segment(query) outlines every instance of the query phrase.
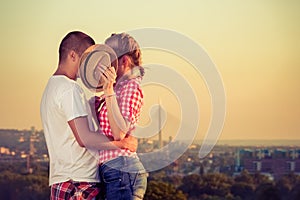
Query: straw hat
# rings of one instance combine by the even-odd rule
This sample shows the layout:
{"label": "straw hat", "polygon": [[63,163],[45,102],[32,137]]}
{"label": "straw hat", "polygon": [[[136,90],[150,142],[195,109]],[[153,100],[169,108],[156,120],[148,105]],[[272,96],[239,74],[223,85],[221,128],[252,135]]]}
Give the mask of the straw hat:
{"label": "straw hat", "polygon": [[79,72],[79,76],[86,87],[94,92],[97,92],[102,91],[103,84],[103,80],[101,80],[101,72],[97,67],[97,66],[99,62],[103,65],[108,67],[113,66],[117,72],[118,62],[118,60],[116,54],[113,49],[106,45],[102,44],[95,44],[97,45],[93,45],[86,50],[83,54],[80,63]]}

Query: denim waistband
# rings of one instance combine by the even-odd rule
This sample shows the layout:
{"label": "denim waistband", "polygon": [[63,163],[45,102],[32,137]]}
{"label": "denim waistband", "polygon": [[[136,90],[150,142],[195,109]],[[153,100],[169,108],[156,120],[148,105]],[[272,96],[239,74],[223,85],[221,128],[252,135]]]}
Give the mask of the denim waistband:
{"label": "denim waistband", "polygon": [[141,172],[141,173],[145,172],[145,169],[139,158],[136,157],[120,156],[116,158],[108,161],[104,163],[100,166],[100,171],[104,171],[108,168],[112,168],[118,170],[135,173],[137,172]]}

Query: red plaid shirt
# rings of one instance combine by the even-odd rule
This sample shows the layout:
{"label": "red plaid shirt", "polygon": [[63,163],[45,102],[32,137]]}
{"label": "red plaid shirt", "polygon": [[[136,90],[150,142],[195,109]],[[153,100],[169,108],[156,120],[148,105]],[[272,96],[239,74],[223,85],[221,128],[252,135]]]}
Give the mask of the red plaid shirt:
{"label": "red plaid shirt", "polygon": [[68,199],[69,200],[92,200],[96,199],[99,194],[100,190],[99,185],[98,183],[79,182],[75,182],[71,180],[65,182],[54,184],[51,187],[51,193],[50,200],[64,200]]}
{"label": "red plaid shirt", "polygon": [[[138,120],[140,115],[140,111],[143,104],[143,93],[140,87],[142,77],[135,77],[137,78],[128,79],[118,82],[114,89],[115,91],[118,103],[121,113],[126,121],[130,123],[129,130],[126,134],[131,134],[135,128],[135,126]],[[102,133],[107,136],[113,136],[112,134],[107,115],[107,110],[105,102],[102,98],[97,98],[95,103],[97,111],[98,109],[97,115],[99,123],[99,128]],[[99,151],[99,163],[102,163],[117,157],[120,156],[136,156],[136,152],[132,152],[128,150],[124,149],[119,149],[115,150],[105,150]]]}

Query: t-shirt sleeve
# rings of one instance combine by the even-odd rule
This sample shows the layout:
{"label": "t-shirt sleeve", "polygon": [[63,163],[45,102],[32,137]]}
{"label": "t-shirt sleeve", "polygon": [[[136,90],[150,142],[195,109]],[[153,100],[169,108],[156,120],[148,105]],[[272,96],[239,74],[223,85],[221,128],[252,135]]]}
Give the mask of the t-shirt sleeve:
{"label": "t-shirt sleeve", "polygon": [[62,95],[61,100],[61,109],[64,114],[65,114],[67,121],[69,121],[78,117],[86,116],[88,115],[86,106],[86,100],[83,91],[80,91],[79,88],[75,87],[71,88],[73,89],[68,90]]}
{"label": "t-shirt sleeve", "polygon": [[143,104],[143,94],[141,89],[140,89],[138,84],[134,82],[129,82],[124,89],[121,94],[120,97],[119,105],[122,116],[132,125],[136,124],[140,115],[141,108]]}

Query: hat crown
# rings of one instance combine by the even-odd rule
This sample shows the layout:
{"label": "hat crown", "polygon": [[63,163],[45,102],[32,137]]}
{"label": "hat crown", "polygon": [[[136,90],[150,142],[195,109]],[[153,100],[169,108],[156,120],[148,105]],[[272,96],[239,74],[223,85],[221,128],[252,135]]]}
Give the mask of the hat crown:
{"label": "hat crown", "polygon": [[104,82],[101,78],[102,73],[98,67],[99,63],[103,66],[109,67],[112,66],[116,68],[117,71],[118,64],[118,60],[116,54],[109,46],[101,44],[97,44],[90,47],[84,52],[82,57],[81,58],[79,70],[79,76],[85,86],[86,87],[94,92],[97,92],[102,91],[103,86]]}

